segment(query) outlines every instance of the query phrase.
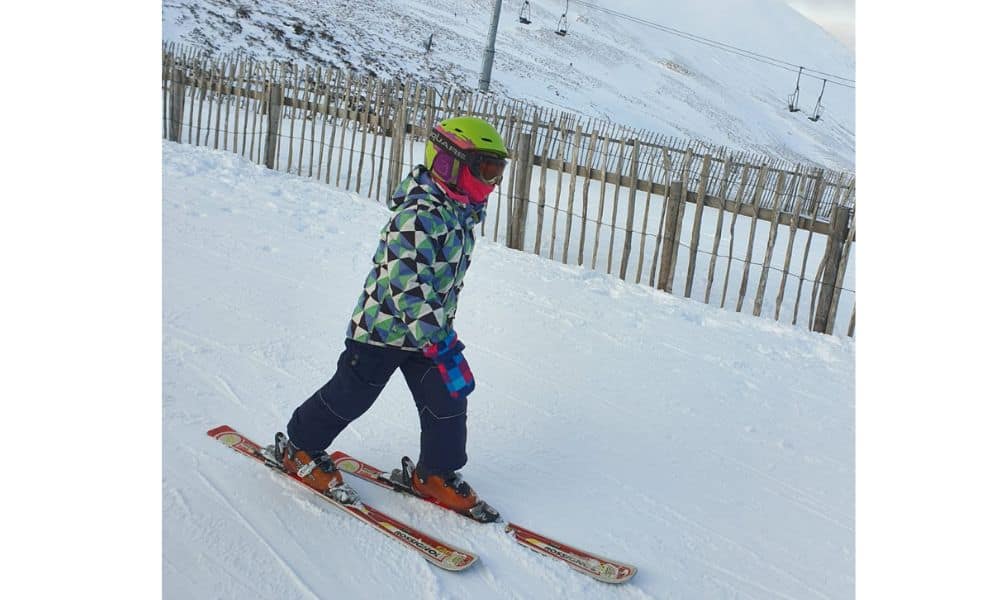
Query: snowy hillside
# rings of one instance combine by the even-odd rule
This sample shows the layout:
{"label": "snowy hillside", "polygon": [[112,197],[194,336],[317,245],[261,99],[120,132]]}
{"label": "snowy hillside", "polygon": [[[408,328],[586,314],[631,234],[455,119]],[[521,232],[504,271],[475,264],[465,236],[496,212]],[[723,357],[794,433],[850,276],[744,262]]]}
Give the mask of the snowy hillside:
{"label": "snowy hillside", "polygon": [[[512,544],[500,531],[358,482],[358,489],[371,504],[480,555],[480,563],[462,574],[447,574],[208,438],[205,431],[224,422],[263,442],[284,426],[293,408],[330,377],[387,210],[375,202],[311,181],[264,169],[229,153],[164,142],[163,147],[163,586],[164,598],[711,598],[810,599],[851,598],[854,590],[854,340],[823,335],[719,309],[480,240],[455,323],[479,386],[470,399],[469,463],[462,474],[508,518],[571,543],[634,563],[640,571],[630,583],[613,589]],[[385,468],[418,451],[418,420],[404,381],[397,374],[373,408],[343,433],[335,446]]]}
{"label": "snowy hillside", "polygon": [[[807,120],[821,91],[822,80],[802,78],[800,101],[803,112],[791,114],[784,105],[795,87],[796,73],[766,61],[752,60],[571,1],[567,37],[553,33],[567,4],[561,0],[532,1],[531,25],[517,22],[522,2],[507,0],[501,16],[491,90],[499,94],[678,137],[841,170],[854,170],[854,89],[827,84],[822,103],[827,109],[818,123]],[[348,66],[387,77],[413,76],[426,81],[453,83],[471,89],[477,86],[493,0],[164,0],[162,16],[164,40],[183,43],[220,54],[241,52],[258,59],[288,59],[303,63]],[[593,0],[594,5],[796,65],[853,79],[855,65],[852,53],[825,31],[779,0],[717,0],[709,3],[690,0]],[[428,54],[423,46],[433,32],[433,50]]]}

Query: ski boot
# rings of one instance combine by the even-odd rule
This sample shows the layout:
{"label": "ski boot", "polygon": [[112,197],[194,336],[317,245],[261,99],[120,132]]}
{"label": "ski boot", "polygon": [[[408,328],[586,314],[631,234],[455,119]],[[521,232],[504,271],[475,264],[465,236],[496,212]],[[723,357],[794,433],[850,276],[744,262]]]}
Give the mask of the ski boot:
{"label": "ski boot", "polygon": [[273,447],[273,456],[286,472],[295,475],[309,486],[343,504],[353,504],[360,500],[357,492],[343,481],[341,474],[325,451],[319,451],[310,453],[298,448],[282,433],[278,432],[275,436],[275,443]]}
{"label": "ski boot", "polygon": [[431,474],[425,472],[421,465],[415,465],[409,457],[402,457],[402,468],[393,470],[390,476],[390,482],[395,486],[414,495],[431,500],[438,505],[483,523],[497,521],[500,517],[499,513],[484,501],[479,499],[474,490],[464,481],[459,473],[453,471]]}

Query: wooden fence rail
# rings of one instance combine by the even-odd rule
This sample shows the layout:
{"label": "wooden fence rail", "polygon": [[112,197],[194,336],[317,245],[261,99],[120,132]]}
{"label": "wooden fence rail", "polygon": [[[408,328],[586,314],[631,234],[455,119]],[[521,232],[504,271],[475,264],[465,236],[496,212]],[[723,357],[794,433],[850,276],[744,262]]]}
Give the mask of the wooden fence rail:
{"label": "wooden fence rail", "polygon": [[[771,314],[781,320],[784,304],[792,302],[790,323],[797,324],[804,287],[810,283],[808,326],[815,331],[833,334],[843,293],[855,294],[844,287],[855,239],[854,176],[672,139],[622,126],[456,88],[435,89],[413,81],[386,80],[349,71],[279,63],[261,64],[240,57],[211,59],[194,50],[169,44],[163,47],[163,135],[165,139],[235,152],[257,163],[377,198],[387,198],[410,166],[422,162],[422,143],[433,124],[452,115],[473,114],[491,121],[503,135],[512,154],[508,173],[491,205],[492,229],[484,220],[481,233],[514,248],[570,264],[585,266],[673,293],[676,279],[686,298],[703,285],[705,303],[711,303],[719,257],[726,261],[719,305],[742,311],[745,299],[751,298],[753,315]],[[748,229],[745,257],[734,256],[736,237]],[[854,336],[854,306],[844,313],[847,334]],[[823,253],[811,255],[813,236],[826,238]],[[780,266],[771,264],[781,237],[785,254]],[[730,282],[734,260],[740,269],[734,296]],[[788,278],[798,279],[793,298],[785,295]],[[767,287],[774,276],[778,294],[769,301]],[[799,230],[808,232],[804,245],[795,243]],[[791,270],[793,260],[802,264],[798,274]],[[747,222],[749,227],[735,228],[738,218]],[[701,239],[712,237],[711,251]],[[699,254],[709,255],[707,269]],[[729,214],[728,234],[722,223]],[[768,230],[758,241],[757,229]]]}

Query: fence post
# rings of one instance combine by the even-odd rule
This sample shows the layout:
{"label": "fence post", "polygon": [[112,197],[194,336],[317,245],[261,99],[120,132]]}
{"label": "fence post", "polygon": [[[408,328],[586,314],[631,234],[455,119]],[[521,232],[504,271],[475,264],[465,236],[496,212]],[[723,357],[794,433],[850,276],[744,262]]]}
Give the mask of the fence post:
{"label": "fence post", "polygon": [[272,81],[270,84],[269,96],[267,108],[268,118],[268,129],[265,150],[265,163],[268,168],[272,169],[276,168],[275,160],[279,139],[279,133],[283,110],[283,99],[284,95],[281,83]]}
{"label": "fence post", "polygon": [[517,145],[516,168],[514,185],[513,204],[511,214],[511,218],[508,222],[507,241],[508,247],[523,251],[524,247],[526,216],[528,203],[531,174],[533,146],[532,144],[533,136],[523,131]]}
{"label": "fence post", "polygon": [[821,289],[813,324],[812,331],[825,333],[832,329],[832,324],[835,316],[830,314],[834,301],[835,296],[839,297],[840,292],[835,285],[849,231],[851,208],[844,206],[834,206],[824,259],[824,264]]}
{"label": "fence post", "polygon": [[763,306],[767,283],[769,279],[774,247],[778,229],[782,206],[782,196],[784,192],[786,171],[779,171],[775,195],[775,200],[772,211],[772,217],[769,228],[768,239],[755,298],[753,312],[753,316],[760,316]]}
{"label": "fence post", "polygon": [[[390,199],[397,185],[402,179],[407,120],[407,100],[405,91],[400,98],[397,94],[395,112],[393,121],[388,174],[386,202]],[[398,89],[395,85],[393,89]]]}
{"label": "fence post", "polygon": [[[628,208],[626,226],[626,236],[624,242],[622,258],[619,272],[619,276],[622,280],[626,279],[628,264],[631,252],[633,232],[636,194],[638,190],[638,185],[640,142],[638,138],[633,138],[632,143],[633,149],[631,158],[630,171],[631,185],[628,196]],[[652,179],[650,179],[650,185],[652,185]]]}
{"label": "fence post", "polygon": [[690,298],[695,274],[699,248],[704,201],[711,172],[712,156],[706,152],[703,158],[702,169],[700,174],[692,232],[689,260],[684,296]]}
{"label": "fence post", "polygon": [[[538,119],[537,110],[533,116],[531,132],[529,138],[526,162],[522,163],[521,167],[526,167],[523,171],[525,175],[525,186],[521,194],[522,199],[520,213],[518,223],[521,249],[523,250],[526,242],[527,220],[530,198],[530,189],[532,180],[534,161],[534,150],[537,146],[539,134]],[[519,168],[518,173],[523,172]]]}
{"label": "fence post", "polygon": [[540,149],[540,173],[537,197],[537,207],[536,228],[533,253],[541,257],[541,249],[542,233],[545,216],[544,211],[546,204],[547,165],[548,167],[549,154],[554,137],[552,135],[555,124],[555,121],[549,120],[546,127],[546,131],[544,139]]}
{"label": "fence post", "polygon": [[170,140],[170,116],[169,112],[170,106],[170,96],[168,87],[168,83],[171,77],[171,67],[175,57],[164,48],[163,64],[161,73],[162,79],[162,94],[163,92],[162,105],[163,114],[162,116],[163,138]]}
{"label": "fence post", "polygon": [[574,216],[573,209],[575,201],[575,197],[577,182],[579,171],[580,150],[583,144],[582,127],[582,123],[577,121],[573,143],[573,150],[571,154],[571,162],[572,172],[569,183],[568,192],[568,199],[566,209],[566,224],[562,257],[562,262],[568,265],[568,255]]}
{"label": "fence post", "polygon": [[427,87],[426,92],[424,137],[427,138],[436,123],[435,89],[432,87]]}
{"label": "fence post", "polygon": [[682,182],[668,182],[669,188],[669,193],[666,199],[667,205],[667,212],[664,227],[663,253],[660,262],[660,275],[659,279],[660,289],[671,294],[676,264],[677,252],[679,245],[679,237],[678,233],[680,228],[679,220],[681,204],[686,200],[682,196]]}
{"label": "fence post", "polygon": [[[808,259],[812,240],[815,232],[820,203],[825,185],[826,185],[824,170],[820,169],[815,172],[816,182],[813,189],[812,195],[810,215],[810,224],[803,253],[802,264],[797,287],[796,298],[793,310],[792,326],[797,325],[797,321]],[[811,306],[810,313],[807,318],[811,318]]]}
{"label": "fence post", "polygon": [[169,134],[169,141],[180,142],[183,122],[184,108],[185,76],[184,68],[179,67],[174,67],[171,81],[171,92]]}
{"label": "fence post", "polygon": [[[843,289],[844,279],[856,233],[856,214],[852,211],[850,219],[851,223],[845,238],[845,242],[843,247],[834,287],[837,292],[834,296],[831,305],[829,314],[830,315],[825,332],[832,335],[836,316],[838,311],[839,302]],[[855,183],[852,179],[845,196],[844,201],[846,202],[852,195]]]}

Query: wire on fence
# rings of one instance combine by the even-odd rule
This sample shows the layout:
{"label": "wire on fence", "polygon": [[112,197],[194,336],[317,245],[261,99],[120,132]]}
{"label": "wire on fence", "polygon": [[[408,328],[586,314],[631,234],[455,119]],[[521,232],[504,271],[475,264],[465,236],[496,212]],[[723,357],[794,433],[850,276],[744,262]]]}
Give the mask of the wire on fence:
{"label": "wire on fence", "polygon": [[[369,81],[366,87],[358,79],[351,85],[320,87],[319,81],[311,88],[300,85],[301,79],[281,92],[281,117],[292,121],[287,130],[265,131],[267,108],[270,104],[265,92],[272,80],[261,78],[259,90],[244,77],[238,85],[220,69],[202,77],[189,79],[181,96],[191,100],[180,114],[167,111],[168,96],[177,82],[169,81],[165,69],[164,88],[164,137],[169,130],[183,141],[185,128],[188,142],[222,149],[246,156],[259,163],[265,138],[271,138],[280,159],[275,165],[276,170],[312,176],[314,166],[317,179],[322,171],[323,155],[327,156],[327,182],[330,183],[331,158],[338,150],[336,186],[342,183],[340,163],[347,156],[347,187],[359,191],[365,178],[370,196],[374,184],[382,185],[382,167],[403,157],[384,154],[386,138],[396,137],[398,102],[407,102],[404,145],[414,160],[413,146],[423,138],[420,134],[438,114],[448,114],[465,109],[464,101],[450,102],[443,98],[440,106],[423,101],[421,93],[398,92],[402,87],[397,83],[389,85],[391,99],[381,96],[382,82],[378,84],[379,95],[373,97],[374,85]],[[581,165],[585,170],[584,187],[598,182],[604,191],[609,185],[614,187],[614,205],[618,206],[618,190],[623,181],[646,186],[645,224],[653,208],[650,204],[653,184],[667,187],[667,181],[685,180],[688,195],[698,186],[703,197],[726,201],[738,183],[740,190],[735,201],[737,207],[751,205],[742,196],[742,189],[756,189],[752,203],[755,209],[770,209],[799,218],[809,212],[793,214],[792,207],[804,202],[811,207],[813,224],[818,214],[830,219],[834,204],[853,207],[853,178],[848,185],[843,183],[843,174],[832,180],[829,172],[799,166],[793,171],[781,168],[788,164],[721,149],[721,154],[713,155],[713,146],[691,141],[685,146],[663,136],[649,138],[648,133],[608,126],[592,129],[585,136],[578,122],[563,115],[557,120],[539,121],[537,108],[529,120],[523,113],[516,116],[508,106],[505,112],[494,103],[492,110],[499,127],[513,140],[522,135],[536,135],[532,152],[532,169],[542,162],[542,169],[551,168],[561,178],[565,175],[577,181]],[[566,223],[574,222],[606,229],[612,235],[608,257],[610,273],[615,233],[639,237],[642,253],[649,242],[686,248],[690,256],[707,255],[744,265],[744,270],[752,266],[765,270],[782,274],[782,290],[787,276],[799,282],[800,294],[802,282],[813,283],[813,297],[819,284],[830,290],[831,282],[805,277],[805,261],[801,276],[783,268],[750,259],[752,252],[744,259],[732,253],[724,254],[695,247],[679,239],[679,232],[636,230],[619,225],[613,215],[610,225],[601,221],[602,216],[588,217],[558,206],[546,205],[526,197],[517,200],[539,209],[539,232],[544,222],[542,208],[552,211],[551,234],[556,235],[559,215],[563,215]],[[334,136],[316,135],[315,127],[320,122],[340,127],[340,144]],[[376,153],[374,140],[369,150],[364,148],[369,136],[382,137],[382,150]],[[496,210],[493,240],[500,241],[499,229],[503,210]],[[794,183],[778,191],[780,177],[792,175]],[[362,150],[354,149],[354,135],[363,129]],[[208,119],[202,127],[201,114],[204,101],[208,100]],[[832,285],[834,291],[856,294],[856,290],[840,285]],[[513,197],[513,176],[511,172],[511,186],[507,189],[508,205]],[[367,171],[362,171],[363,156],[372,158]],[[196,101],[198,105],[197,132],[193,132]],[[306,143],[309,147],[307,165],[303,165]],[[664,154],[674,157],[664,169]],[[351,147],[347,146],[346,131],[351,131]],[[666,208],[666,194],[657,194]],[[497,189],[498,199],[503,200],[503,189]],[[356,156],[358,172],[351,173]],[[321,159],[318,164],[313,160],[317,150]],[[251,140],[249,155],[246,146],[247,137]],[[654,250],[653,266],[656,264],[658,250]],[[723,205],[718,211],[734,212]],[[600,171],[600,178],[591,176],[593,171]],[[642,258],[640,254],[638,270],[642,271]],[[580,240],[580,253],[587,240]],[[377,182],[374,174],[377,164],[379,172]],[[253,123],[252,131],[247,131],[247,123]],[[320,112],[321,99],[327,106]],[[305,127],[311,121],[312,125],[307,134]],[[242,150],[236,138],[242,137]],[[556,165],[548,167],[549,161],[557,161]],[[598,241],[596,237],[594,243],[595,257]],[[488,104],[478,107],[487,112]],[[624,166],[631,164],[627,175]],[[515,166],[518,157],[511,157]]]}
{"label": "wire on fence", "polygon": [[[571,215],[574,219],[626,234],[630,232],[643,238],[654,241],[659,237],[662,243],[675,243],[691,252],[692,247],[680,239],[676,239],[672,235],[638,230],[631,230],[616,224],[607,224],[600,220],[589,217],[584,218],[581,214],[571,213],[564,208],[547,204],[542,206],[536,201],[529,198],[522,200],[530,205],[541,206],[545,209],[549,209],[558,214]],[[318,146],[324,149],[337,149],[349,155],[358,155],[371,156],[370,152],[364,152],[341,145],[329,145],[320,139],[310,138],[310,146]],[[713,255],[719,258],[759,267],[765,268],[764,262],[748,261],[738,256],[729,254],[715,253],[699,248],[694,252],[704,255]],[[797,280],[815,284],[823,284],[820,281],[806,277],[801,277],[790,272],[789,276]],[[292,140],[301,139],[294,136],[279,132],[276,137],[285,140]],[[834,286],[835,290],[856,294],[856,289],[840,286]],[[228,136],[239,132],[230,130],[226,128],[220,128],[219,132]],[[765,267],[771,271],[784,273],[785,269],[769,265]],[[502,202],[502,194],[498,188],[499,198]],[[209,134],[217,130],[211,129],[205,132]],[[257,135],[268,135],[258,131]],[[284,172],[292,172],[286,168]],[[553,221],[553,228],[557,227]],[[361,124],[354,122],[356,126]]]}

